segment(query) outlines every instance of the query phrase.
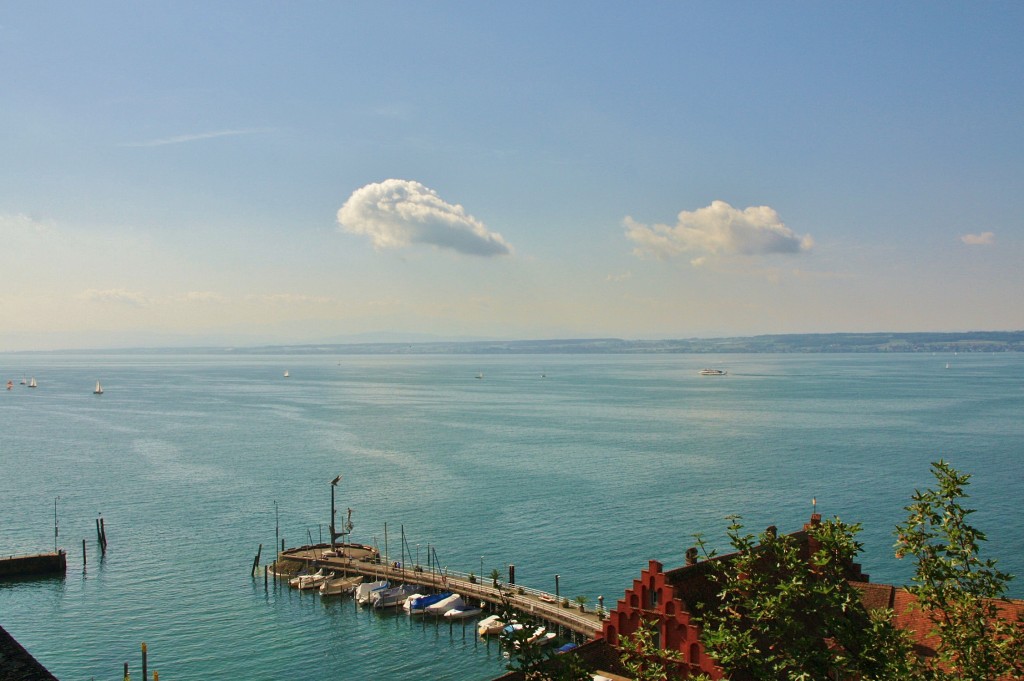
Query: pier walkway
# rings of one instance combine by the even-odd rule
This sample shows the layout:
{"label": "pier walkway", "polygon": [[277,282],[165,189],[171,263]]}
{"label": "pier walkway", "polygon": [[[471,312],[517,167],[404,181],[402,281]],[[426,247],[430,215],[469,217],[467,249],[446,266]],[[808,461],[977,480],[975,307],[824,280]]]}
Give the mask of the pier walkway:
{"label": "pier walkway", "polygon": [[507,601],[513,609],[530,615],[545,622],[562,627],[588,639],[594,639],[602,630],[602,620],[595,611],[581,612],[578,606],[566,607],[560,604],[556,595],[520,585],[501,584],[498,589],[477,576],[475,583],[470,581],[467,573],[436,569],[397,567],[382,559],[379,563],[373,548],[346,545],[343,555],[331,556],[326,545],[317,546],[288,549],[279,553],[279,559],[300,562],[308,567],[317,566],[340,573],[357,574],[371,580],[387,579],[398,582],[421,585],[436,591],[452,591],[468,599],[477,599],[492,605],[501,605]]}

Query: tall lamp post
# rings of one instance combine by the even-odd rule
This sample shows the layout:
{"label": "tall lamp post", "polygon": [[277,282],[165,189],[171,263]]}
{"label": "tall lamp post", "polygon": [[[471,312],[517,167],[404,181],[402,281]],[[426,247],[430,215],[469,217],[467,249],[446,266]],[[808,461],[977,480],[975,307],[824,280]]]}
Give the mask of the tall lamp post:
{"label": "tall lamp post", "polygon": [[331,488],[331,520],[330,524],[331,544],[331,550],[335,551],[335,540],[336,536],[335,525],[335,517],[336,513],[335,508],[335,487],[342,478],[340,474],[330,482]]}

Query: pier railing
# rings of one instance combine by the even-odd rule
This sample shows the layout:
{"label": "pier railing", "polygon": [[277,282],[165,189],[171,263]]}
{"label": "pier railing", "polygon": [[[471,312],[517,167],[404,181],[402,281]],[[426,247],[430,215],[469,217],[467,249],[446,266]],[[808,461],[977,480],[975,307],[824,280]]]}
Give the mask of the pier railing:
{"label": "pier railing", "polygon": [[444,568],[405,565],[396,561],[354,558],[350,556],[325,557],[319,547],[305,547],[282,552],[281,557],[306,563],[311,566],[316,564],[330,570],[359,574],[372,579],[386,579],[421,585],[437,590],[447,590],[494,605],[508,604],[513,609],[566,628],[591,639],[601,631],[603,613],[582,611],[577,607],[566,607],[557,596],[525,585],[503,583],[473,575],[474,579],[470,581],[470,573]]}

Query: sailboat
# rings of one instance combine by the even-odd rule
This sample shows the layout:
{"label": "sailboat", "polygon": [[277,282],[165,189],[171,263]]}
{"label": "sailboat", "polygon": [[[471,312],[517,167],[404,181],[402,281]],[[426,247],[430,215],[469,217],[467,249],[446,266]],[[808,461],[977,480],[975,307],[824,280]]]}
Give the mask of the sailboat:
{"label": "sailboat", "polygon": [[32,377],[29,382],[28,387],[31,388],[35,388],[37,387],[37,383],[36,378]]}
{"label": "sailboat", "polygon": [[283,374],[283,377],[288,378],[290,375],[289,371],[287,370],[285,370]]}
{"label": "sailboat", "polygon": [[94,394],[100,395],[103,394],[103,389],[100,381],[98,380],[97,380],[94,391]]}

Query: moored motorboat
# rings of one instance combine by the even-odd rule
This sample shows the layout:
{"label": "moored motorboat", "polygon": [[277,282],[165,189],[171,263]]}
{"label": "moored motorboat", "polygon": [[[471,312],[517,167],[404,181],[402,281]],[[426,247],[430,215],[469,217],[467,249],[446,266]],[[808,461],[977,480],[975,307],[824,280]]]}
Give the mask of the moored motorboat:
{"label": "moored motorboat", "polygon": [[363,581],[363,576],[345,576],[337,578],[324,580],[320,585],[319,590],[321,596],[329,596],[340,595],[354,591]]}
{"label": "moored motorboat", "polygon": [[710,368],[704,368],[699,371],[699,374],[705,376],[719,376],[728,375],[726,370]]}
{"label": "moored motorboat", "polygon": [[412,594],[406,601],[403,607],[411,615],[424,614],[427,607],[451,596],[452,592],[443,592],[436,594]]}
{"label": "moored motorboat", "polygon": [[427,615],[441,616],[446,612],[454,608],[462,608],[465,604],[461,596],[457,594],[450,594],[450,595],[426,607],[424,611]]}
{"label": "moored motorboat", "polygon": [[372,592],[370,603],[374,609],[381,609],[398,606],[404,603],[410,595],[415,594],[415,586],[403,584],[397,586],[379,590]]}
{"label": "moored motorboat", "polygon": [[294,579],[295,585],[290,580],[289,584],[300,590],[304,590],[317,589],[326,580],[333,578],[334,574],[333,572],[324,573],[322,568],[317,574],[301,576]]}
{"label": "moored motorboat", "polygon": [[496,613],[481,620],[477,623],[477,627],[478,635],[482,637],[489,635],[493,635],[500,634],[505,626],[505,624]]}
{"label": "moored motorboat", "polygon": [[443,615],[446,619],[465,619],[475,617],[481,613],[482,609],[479,607],[469,605],[465,605],[460,608],[453,608],[446,611]]}
{"label": "moored motorboat", "polygon": [[356,588],[355,597],[357,601],[360,605],[365,605],[371,603],[371,596],[379,590],[383,590],[389,587],[389,582],[385,580],[379,580],[371,582],[365,582],[361,584]]}
{"label": "moored motorboat", "polygon": [[535,629],[531,635],[527,640],[528,643],[533,643],[539,645],[546,645],[553,642],[556,637],[555,632],[548,632],[545,627],[542,626]]}

